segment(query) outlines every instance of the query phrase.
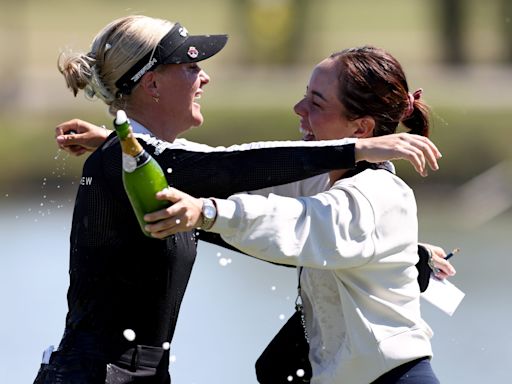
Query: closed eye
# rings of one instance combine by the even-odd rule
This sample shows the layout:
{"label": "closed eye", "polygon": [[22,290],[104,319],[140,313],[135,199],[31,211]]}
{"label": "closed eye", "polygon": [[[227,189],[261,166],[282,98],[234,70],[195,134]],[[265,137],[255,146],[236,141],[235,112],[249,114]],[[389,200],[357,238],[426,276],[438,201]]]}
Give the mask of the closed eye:
{"label": "closed eye", "polygon": [[321,105],[319,103],[315,102],[314,97],[308,97],[308,94],[304,94],[303,98],[309,103],[314,106],[320,108],[321,108]]}

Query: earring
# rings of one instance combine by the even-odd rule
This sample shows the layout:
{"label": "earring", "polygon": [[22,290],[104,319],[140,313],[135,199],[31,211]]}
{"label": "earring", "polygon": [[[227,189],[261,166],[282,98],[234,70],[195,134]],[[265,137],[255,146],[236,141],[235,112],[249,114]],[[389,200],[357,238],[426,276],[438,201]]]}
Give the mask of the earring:
{"label": "earring", "polygon": [[153,96],[153,101],[154,99],[155,103],[159,103],[159,95],[158,94],[155,96]]}

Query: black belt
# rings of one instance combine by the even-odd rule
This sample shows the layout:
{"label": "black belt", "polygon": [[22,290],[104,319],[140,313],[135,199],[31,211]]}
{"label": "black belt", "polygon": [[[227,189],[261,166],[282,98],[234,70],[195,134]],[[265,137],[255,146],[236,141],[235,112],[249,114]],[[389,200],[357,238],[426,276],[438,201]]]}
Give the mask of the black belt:
{"label": "black belt", "polygon": [[150,382],[169,383],[169,377],[167,369],[167,364],[162,364],[164,358],[168,360],[167,351],[160,347],[156,347],[141,345],[137,345],[124,353],[114,362],[107,365],[106,383],[131,383],[135,380],[139,381],[144,378],[151,380]]}
{"label": "black belt", "polygon": [[137,345],[135,348],[131,348],[121,355],[119,359],[113,363],[116,365],[133,372],[141,369],[144,370],[155,370],[160,363],[165,351],[162,347],[155,347],[143,345]]}

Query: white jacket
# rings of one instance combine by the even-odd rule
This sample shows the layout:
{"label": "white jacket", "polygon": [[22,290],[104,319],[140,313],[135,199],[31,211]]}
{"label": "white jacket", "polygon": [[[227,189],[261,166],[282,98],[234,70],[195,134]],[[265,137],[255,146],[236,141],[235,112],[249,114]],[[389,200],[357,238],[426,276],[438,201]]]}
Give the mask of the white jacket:
{"label": "white jacket", "polygon": [[368,169],[352,177],[337,181],[329,190],[310,197],[290,198],[271,194],[267,197],[252,195],[235,195],[226,200],[217,200],[218,217],[211,231],[220,233],[224,240],[247,253],[265,260],[286,264],[304,266],[301,280],[307,327],[310,340],[310,359],[313,370],[312,383],[329,383],[367,384],[393,368],[416,358],[432,355],[430,340],[433,332],[420,316],[419,289],[417,282],[417,227],[416,204],[412,190],[400,179],[388,171]]}

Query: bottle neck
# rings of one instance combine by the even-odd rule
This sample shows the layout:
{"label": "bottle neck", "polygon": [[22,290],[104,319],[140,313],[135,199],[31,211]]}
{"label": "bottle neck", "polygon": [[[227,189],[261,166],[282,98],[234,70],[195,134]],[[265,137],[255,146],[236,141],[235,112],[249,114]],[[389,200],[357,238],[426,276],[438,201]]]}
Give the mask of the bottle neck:
{"label": "bottle neck", "polygon": [[138,156],[144,150],[133,134],[132,128],[128,122],[125,123],[120,125],[115,125],[116,132],[120,140],[121,148],[122,148],[122,152],[133,157]]}
{"label": "bottle neck", "polygon": [[142,151],[143,153],[143,148],[141,145],[133,135],[134,134],[130,132],[130,134],[124,138],[125,139],[120,138],[120,142],[122,150],[122,152],[133,157],[134,157],[138,156]]}

